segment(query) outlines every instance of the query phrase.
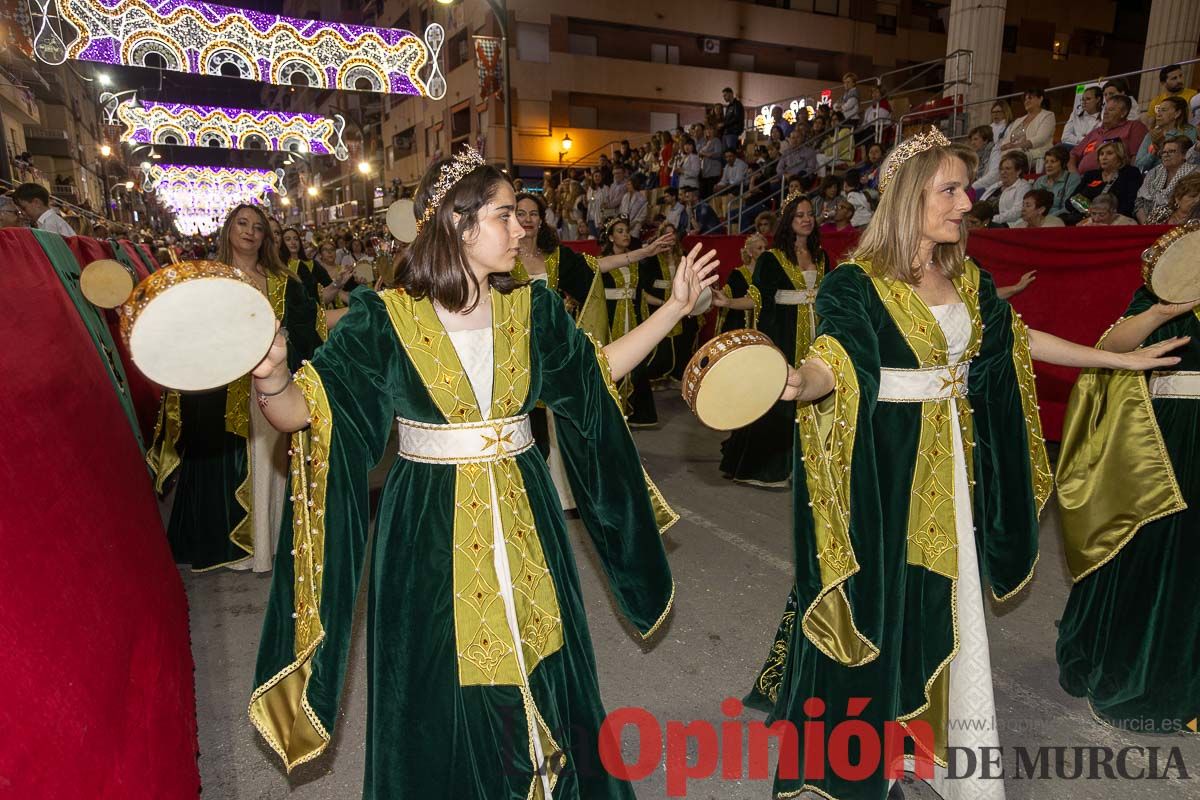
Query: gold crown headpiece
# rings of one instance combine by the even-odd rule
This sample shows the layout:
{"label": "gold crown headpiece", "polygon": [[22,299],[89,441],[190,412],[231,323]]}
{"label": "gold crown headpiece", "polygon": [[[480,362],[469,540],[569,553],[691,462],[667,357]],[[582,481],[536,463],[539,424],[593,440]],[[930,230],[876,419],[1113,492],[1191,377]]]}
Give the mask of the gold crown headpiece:
{"label": "gold crown headpiece", "polygon": [[787,194],[783,203],[780,207],[781,210],[787,207],[793,202],[808,195],[803,189],[797,189]]}
{"label": "gold crown headpiece", "polygon": [[606,238],[611,239],[613,228],[619,223],[629,224],[629,218],[625,215],[618,215],[611,218],[604,223],[603,230]]}
{"label": "gold crown headpiece", "polygon": [[476,169],[485,165],[484,157],[480,153],[467,145],[463,150],[454,156],[453,161],[440,169],[439,176],[433,188],[428,201],[421,216],[417,221],[417,227],[418,231],[431,219],[451,188],[461,180]]}
{"label": "gold crown headpiece", "polygon": [[888,158],[886,168],[879,181],[879,193],[883,193],[903,164],[912,157],[935,147],[943,147],[950,146],[951,142],[936,128],[932,127],[928,131],[916,135],[904,140]]}

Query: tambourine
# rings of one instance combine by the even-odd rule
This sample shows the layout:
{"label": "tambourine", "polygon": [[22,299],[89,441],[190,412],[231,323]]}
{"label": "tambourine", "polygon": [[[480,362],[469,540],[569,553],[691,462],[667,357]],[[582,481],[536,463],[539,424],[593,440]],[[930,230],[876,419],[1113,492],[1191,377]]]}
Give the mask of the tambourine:
{"label": "tambourine", "polygon": [[405,198],[394,201],[390,206],[386,214],[386,224],[393,237],[400,242],[409,243],[415,240],[418,231],[414,204],[411,199]]}
{"label": "tambourine", "polygon": [[276,319],[268,299],[241,270],[216,261],[189,261],[165,265],[138,284],[119,312],[121,331],[136,367],[154,383],[183,392],[198,392],[219,388],[250,372],[266,355],[274,339]]}
{"label": "tambourine", "polygon": [[80,278],[80,288],[86,299],[97,307],[108,309],[116,308],[127,301],[138,282],[138,277],[134,269],[119,261],[111,259],[102,259],[91,262],[83,268]]}
{"label": "tambourine", "polygon": [[1142,273],[1147,288],[1162,301],[1170,303],[1186,303],[1200,300],[1200,221],[1192,220],[1171,230],[1162,236],[1142,254]]}
{"label": "tambourine", "polygon": [[711,287],[704,287],[699,294],[692,310],[688,315],[694,317],[703,315],[709,311],[712,306],[712,291]]}
{"label": "tambourine", "polygon": [[786,386],[788,371],[788,359],[766,335],[752,329],[737,329],[718,335],[699,348],[690,360],[684,372],[681,390],[684,400],[704,425],[715,430],[724,431],[745,427],[761,417],[780,399]]}

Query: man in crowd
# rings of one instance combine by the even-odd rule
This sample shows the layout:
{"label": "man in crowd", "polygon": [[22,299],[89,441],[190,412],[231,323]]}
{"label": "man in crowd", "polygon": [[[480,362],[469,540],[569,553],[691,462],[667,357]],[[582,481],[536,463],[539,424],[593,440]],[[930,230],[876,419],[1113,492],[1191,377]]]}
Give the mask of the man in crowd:
{"label": "man in crowd", "polygon": [[686,231],[687,209],[679,200],[679,190],[674,187],[667,187],[664,191],[660,202],[664,208],[665,221],[671,224],[680,232]]}
{"label": "man in crowd", "polygon": [[1093,130],[1071,150],[1070,170],[1081,174],[1099,168],[1097,149],[1106,141],[1120,138],[1125,145],[1126,153],[1137,154],[1142,140],[1148,133],[1147,127],[1136,119],[1127,119],[1131,106],[1131,100],[1125,95],[1115,95],[1105,103],[1100,125]]}
{"label": "man in crowd", "polygon": [[716,136],[715,128],[711,125],[706,125],[702,127],[700,136],[697,140],[697,152],[701,159],[700,187],[702,196],[707,197],[712,194],[722,172],[722,154],[725,149],[722,145],[722,140]]}
{"label": "man in crowd", "polygon": [[55,209],[50,207],[50,196],[45,187],[35,183],[23,183],[16,187],[11,196],[15,204],[32,223],[34,227],[60,234],[65,237],[75,236],[76,232]]}
{"label": "man in crowd", "polygon": [[725,103],[724,114],[721,132],[723,144],[726,149],[737,147],[744,128],[746,114],[743,105],[735,96],[732,88],[727,87],[721,92]]}
{"label": "man in crowd", "polygon": [[715,185],[715,190],[719,192],[730,191],[737,193],[748,176],[748,165],[739,155],[736,149],[726,149],[724,153],[724,165],[719,182]]}
{"label": "man in crowd", "polygon": [[602,188],[601,205],[601,226],[611,218],[618,215],[623,200],[629,190],[628,182],[629,178],[629,172],[625,166],[617,163],[612,169],[612,183]]}
{"label": "man in crowd", "polygon": [[687,227],[686,232],[691,235],[721,233],[721,222],[715,213],[707,203],[701,202],[697,189],[693,187],[685,187],[682,191],[682,197],[686,212]]}
{"label": "man in crowd", "polygon": [[1189,103],[1197,94],[1196,90],[1185,86],[1182,67],[1177,63],[1161,68],[1159,75],[1160,85],[1160,93],[1152,99],[1146,109],[1146,113],[1143,117],[1143,122],[1148,126],[1152,124],[1152,117],[1154,111],[1165,98],[1171,96],[1180,97],[1185,103]]}
{"label": "man in crowd", "polygon": [[851,127],[857,127],[860,119],[860,110],[859,95],[857,87],[857,75],[852,72],[847,72],[842,79],[844,91],[836,107],[843,115],[845,124]]}
{"label": "man in crowd", "polygon": [[777,172],[781,179],[787,180],[793,177],[814,175],[818,167],[817,153],[811,144],[802,140],[804,129],[798,124],[792,131],[787,141],[788,146],[778,160]]}
{"label": "man in crowd", "polygon": [[1080,110],[1073,113],[1065,126],[1062,134],[1061,143],[1069,147],[1073,147],[1078,144],[1093,130],[1101,124],[1102,90],[1097,86],[1090,86],[1082,93]]}

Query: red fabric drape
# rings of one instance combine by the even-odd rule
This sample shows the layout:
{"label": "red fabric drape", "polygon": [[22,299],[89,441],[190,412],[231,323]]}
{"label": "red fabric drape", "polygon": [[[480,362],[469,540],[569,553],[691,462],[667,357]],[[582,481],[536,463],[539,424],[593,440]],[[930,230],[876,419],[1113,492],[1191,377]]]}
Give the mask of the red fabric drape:
{"label": "red fabric drape", "polygon": [[194,800],[199,792],[193,673],[185,592],[172,559],[144,464],[118,400],[81,319],[38,243],[27,229],[0,230],[0,293],[11,301],[0,319],[0,417],[6,421],[0,453],[0,484],[5,490],[0,508],[0,716],[0,795],[31,800],[73,798]]}
{"label": "red fabric drape", "polygon": [[[152,438],[162,389],[149,380],[134,366],[127,346],[120,333],[119,321],[116,310],[105,310],[105,316],[111,335],[124,367],[131,399],[134,405],[143,439],[148,444]],[[81,236],[65,238],[81,269],[93,261],[101,259],[112,259],[116,256],[108,242]],[[135,264],[135,269],[140,266],[139,275],[143,279],[149,274],[141,264]]]}
{"label": "red fabric drape", "polygon": [[[1141,283],[1141,252],[1169,228],[1165,226],[1086,226],[1073,228],[977,230],[970,234],[967,252],[1003,286],[1013,284],[1027,271],[1038,270],[1037,281],[1011,302],[1029,326],[1091,347],[1126,308],[1134,291]],[[1040,363],[1035,366],[1044,433],[1051,441],[1060,439],[1066,401],[1079,371]],[[741,236],[686,237],[685,250],[700,239],[719,252],[722,276],[740,265]],[[855,245],[857,234],[831,233],[823,235],[822,244],[834,265]],[[597,253],[596,241],[566,242],[574,250]]]}

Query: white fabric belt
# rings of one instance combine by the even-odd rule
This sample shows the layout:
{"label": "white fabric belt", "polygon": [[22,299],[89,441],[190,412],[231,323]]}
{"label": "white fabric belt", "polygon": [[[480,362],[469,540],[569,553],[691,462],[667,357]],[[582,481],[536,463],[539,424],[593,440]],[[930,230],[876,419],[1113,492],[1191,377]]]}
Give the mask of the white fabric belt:
{"label": "white fabric belt", "polygon": [[653,288],[665,290],[672,288],[672,281],[660,279],[653,282]]}
{"label": "white fabric belt", "polygon": [[399,455],[408,460],[425,463],[462,464],[494,462],[513,457],[533,447],[534,441],[528,415],[483,421],[482,422],[441,425],[424,423],[398,418]]}
{"label": "white fabric belt", "polygon": [[969,369],[969,361],[953,365],[916,369],[881,368],[878,400],[882,402],[920,402],[966,398]]}
{"label": "white fabric belt", "polygon": [[813,304],[815,300],[816,292],[811,290],[778,290],[775,295],[775,303],[781,305],[809,305]]}
{"label": "white fabric belt", "polygon": [[1154,372],[1149,381],[1150,396],[1157,397],[1200,399],[1200,372],[1190,371],[1175,371],[1171,372]]}
{"label": "white fabric belt", "polygon": [[636,290],[632,287],[626,287],[622,288],[605,288],[605,296],[607,300],[630,300],[634,298]]}

